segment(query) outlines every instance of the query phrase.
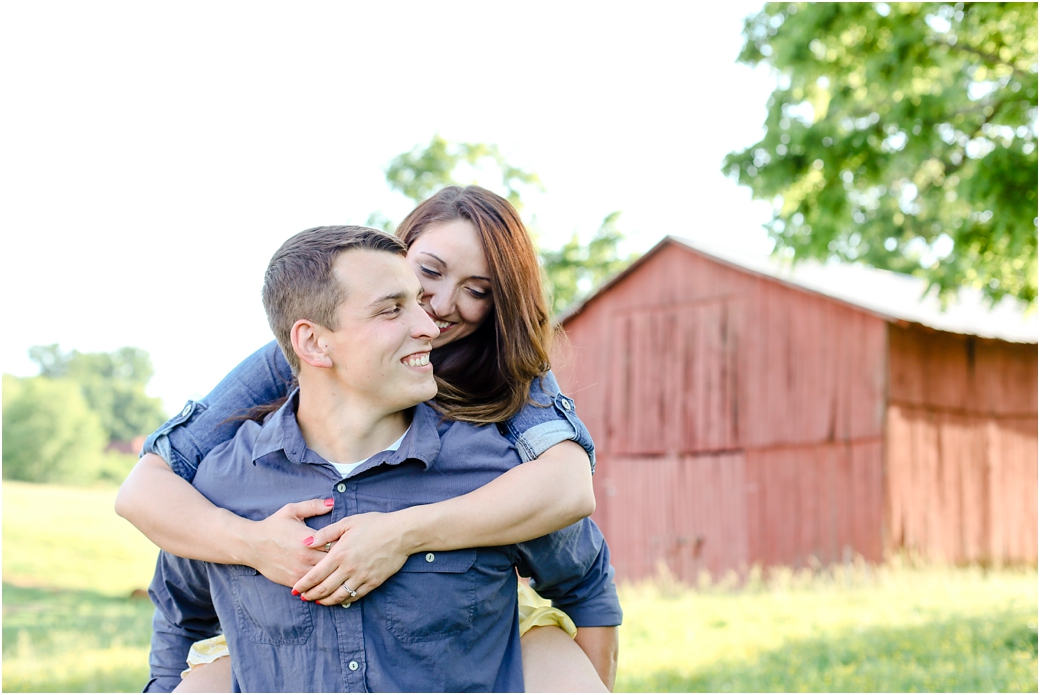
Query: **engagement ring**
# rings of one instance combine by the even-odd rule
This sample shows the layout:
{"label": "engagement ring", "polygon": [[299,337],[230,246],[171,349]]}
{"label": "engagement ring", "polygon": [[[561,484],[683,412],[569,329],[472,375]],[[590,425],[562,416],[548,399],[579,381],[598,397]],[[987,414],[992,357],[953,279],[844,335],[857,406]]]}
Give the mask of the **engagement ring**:
{"label": "engagement ring", "polygon": [[351,598],[356,597],[358,591],[352,590],[345,582],[342,586],[344,590],[348,593]]}

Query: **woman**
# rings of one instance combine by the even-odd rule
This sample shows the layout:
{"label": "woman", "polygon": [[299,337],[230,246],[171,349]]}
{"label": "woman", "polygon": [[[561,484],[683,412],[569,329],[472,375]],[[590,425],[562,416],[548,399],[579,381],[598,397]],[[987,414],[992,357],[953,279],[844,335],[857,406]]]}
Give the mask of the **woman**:
{"label": "woman", "polygon": [[[439,391],[435,406],[449,418],[497,425],[529,462],[465,497],[394,513],[355,515],[314,533],[302,519],[328,511],[319,500],[290,505],[266,520],[252,523],[213,506],[189,484],[203,455],[234,432],[229,416],[288,393],[289,371],[276,347],[269,346],[245,361],[201,404],[192,404],[150,438],[146,455],[126,480],[117,500],[117,510],[165,550],[193,559],[253,566],[271,580],[293,587],[305,599],[329,605],[358,600],[399,569],[408,556],[417,552],[508,544],[542,536],[588,515],[594,507],[590,475],[591,440],[547,370],[553,331],[546,308],[534,248],[515,210],[503,198],[478,187],[449,187],[418,206],[401,224],[397,233],[409,248],[408,259],[423,285],[423,306],[441,329],[432,355]],[[582,628],[575,639],[592,664],[559,627],[539,627],[525,634],[523,641],[525,679],[529,689],[591,689],[597,672],[603,682],[613,684],[615,628]],[[537,625],[553,612],[527,606]]]}

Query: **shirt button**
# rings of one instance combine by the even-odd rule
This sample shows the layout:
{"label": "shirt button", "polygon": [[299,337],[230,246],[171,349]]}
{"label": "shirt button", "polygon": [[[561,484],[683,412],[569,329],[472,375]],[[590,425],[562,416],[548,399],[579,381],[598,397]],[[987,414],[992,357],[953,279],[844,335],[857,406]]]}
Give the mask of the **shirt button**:
{"label": "shirt button", "polygon": [[340,483],[336,486],[336,490],[341,493],[345,492],[346,488],[346,486],[344,483]]}
{"label": "shirt button", "polygon": [[569,411],[570,411],[572,407],[571,402],[570,400],[565,398],[566,399],[562,399],[562,406],[564,410]]}
{"label": "shirt button", "polygon": [[353,604],[352,602],[345,602],[339,605],[343,606],[342,607],[346,608],[350,608]]}
{"label": "shirt button", "polygon": [[191,409],[191,405],[187,404],[184,408],[181,413],[182,417],[188,415]]}
{"label": "shirt button", "polygon": [[356,661],[350,661],[348,665],[348,668],[352,671],[357,671],[360,667],[358,662]]}
{"label": "shirt button", "polygon": [[435,558],[435,557],[434,553],[427,553],[425,557],[426,561],[430,563],[434,562]]}

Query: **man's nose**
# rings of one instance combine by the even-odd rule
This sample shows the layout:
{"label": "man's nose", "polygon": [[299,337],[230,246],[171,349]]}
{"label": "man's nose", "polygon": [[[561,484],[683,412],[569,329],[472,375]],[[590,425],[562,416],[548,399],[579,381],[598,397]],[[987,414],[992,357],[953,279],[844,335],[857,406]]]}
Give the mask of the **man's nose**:
{"label": "man's nose", "polygon": [[440,330],[426,311],[420,305],[416,305],[418,310],[412,333],[414,338],[425,338],[432,340],[439,336]]}

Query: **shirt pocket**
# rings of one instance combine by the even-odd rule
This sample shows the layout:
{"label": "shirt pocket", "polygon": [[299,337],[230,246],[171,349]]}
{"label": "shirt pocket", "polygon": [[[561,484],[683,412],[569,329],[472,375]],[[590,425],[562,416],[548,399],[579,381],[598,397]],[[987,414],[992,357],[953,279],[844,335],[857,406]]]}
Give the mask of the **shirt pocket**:
{"label": "shirt pocket", "polygon": [[475,577],[472,569],[476,556],[475,549],[422,553],[410,556],[398,573],[384,584],[387,628],[401,643],[417,643],[441,640],[456,637],[472,627],[476,609]]}
{"label": "shirt pocket", "polygon": [[290,588],[272,582],[252,568],[240,565],[230,565],[229,569],[232,578],[231,585],[235,603],[237,624],[241,634],[256,643],[274,645],[299,645],[307,642],[314,630],[314,604],[302,601],[299,597],[293,596]]}

